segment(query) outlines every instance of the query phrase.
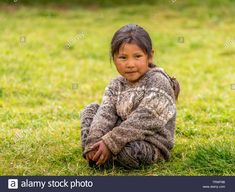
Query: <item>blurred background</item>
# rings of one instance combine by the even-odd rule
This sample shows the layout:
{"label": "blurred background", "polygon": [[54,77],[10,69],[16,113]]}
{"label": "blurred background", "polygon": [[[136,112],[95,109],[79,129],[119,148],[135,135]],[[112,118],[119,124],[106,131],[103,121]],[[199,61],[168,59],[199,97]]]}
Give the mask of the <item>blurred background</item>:
{"label": "blurred background", "polygon": [[[235,107],[235,22],[235,0],[229,0],[133,0],[129,1],[119,0],[99,0],[95,1],[77,0],[64,1],[60,0],[12,0],[4,1],[0,0],[0,7],[0,163],[0,175],[235,175]],[[177,78],[181,85],[181,92],[177,106],[178,111],[175,144],[171,160],[147,167],[138,170],[127,171],[116,167],[107,171],[91,170],[81,156],[80,131],[79,112],[88,104],[92,102],[100,103],[105,88],[110,80],[118,75],[109,55],[111,38],[116,30],[127,23],[135,23],[145,28],[149,33],[152,39],[155,52],[154,62],[159,66],[165,69],[168,74]]]}

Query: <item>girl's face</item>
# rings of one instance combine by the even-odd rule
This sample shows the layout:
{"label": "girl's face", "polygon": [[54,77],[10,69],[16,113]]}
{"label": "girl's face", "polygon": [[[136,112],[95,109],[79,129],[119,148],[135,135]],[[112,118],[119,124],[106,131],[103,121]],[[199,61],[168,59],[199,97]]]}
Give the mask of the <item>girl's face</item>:
{"label": "girl's face", "polygon": [[149,58],[147,54],[137,45],[132,43],[124,43],[120,48],[119,52],[114,55],[114,62],[119,73],[130,82],[134,83],[135,82],[139,80],[149,69],[148,64],[152,63],[153,51],[152,49],[151,57]]}

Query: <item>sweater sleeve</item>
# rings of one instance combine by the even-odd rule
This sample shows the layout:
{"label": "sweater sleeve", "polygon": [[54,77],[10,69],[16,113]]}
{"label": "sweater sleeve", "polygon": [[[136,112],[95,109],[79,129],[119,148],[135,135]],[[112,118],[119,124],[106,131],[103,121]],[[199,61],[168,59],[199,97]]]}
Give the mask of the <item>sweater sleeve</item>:
{"label": "sweater sleeve", "polygon": [[138,107],[130,114],[126,120],[122,122],[119,126],[116,127],[111,131],[104,135],[102,138],[105,143],[115,156],[117,155],[125,145],[129,142],[137,140],[144,140],[148,136],[152,136],[163,129],[169,120],[175,115],[176,111],[175,102],[173,98],[173,92],[168,80],[164,77],[159,81],[156,79],[151,79],[150,86],[146,88],[145,95]]}
{"label": "sweater sleeve", "polygon": [[116,105],[117,95],[115,90],[117,89],[117,82],[118,81],[112,80],[108,86],[107,88],[106,86],[105,92],[103,96],[102,102],[93,120],[91,125],[89,134],[87,138],[85,147],[84,154],[90,151],[91,146],[95,143],[101,140],[102,136],[106,134],[108,132],[113,128],[114,128],[116,122],[118,118],[118,116],[116,112]]}

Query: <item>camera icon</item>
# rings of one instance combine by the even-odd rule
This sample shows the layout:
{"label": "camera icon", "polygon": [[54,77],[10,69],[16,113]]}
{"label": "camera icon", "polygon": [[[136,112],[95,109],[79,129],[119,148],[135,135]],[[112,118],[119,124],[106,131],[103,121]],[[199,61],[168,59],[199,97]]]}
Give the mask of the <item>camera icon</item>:
{"label": "camera icon", "polygon": [[18,179],[8,179],[8,189],[18,189]]}

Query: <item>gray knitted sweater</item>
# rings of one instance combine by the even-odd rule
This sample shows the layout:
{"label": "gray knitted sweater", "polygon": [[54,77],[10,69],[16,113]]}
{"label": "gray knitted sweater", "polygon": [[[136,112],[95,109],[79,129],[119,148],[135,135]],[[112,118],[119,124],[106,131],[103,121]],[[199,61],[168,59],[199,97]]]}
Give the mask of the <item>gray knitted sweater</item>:
{"label": "gray knitted sweater", "polygon": [[143,140],[151,143],[154,148],[160,150],[165,159],[168,159],[170,155],[170,150],[173,146],[174,140],[174,134],[176,115],[175,97],[173,90],[167,77],[163,75],[160,68],[150,68],[150,70],[137,82],[133,84],[129,82],[124,78],[120,76],[115,79],[113,79],[105,90],[102,103],[97,112],[92,122],[90,132],[86,142],[85,153],[89,152],[91,145],[102,139],[113,154],[113,155],[117,155],[128,142],[139,140]]}

